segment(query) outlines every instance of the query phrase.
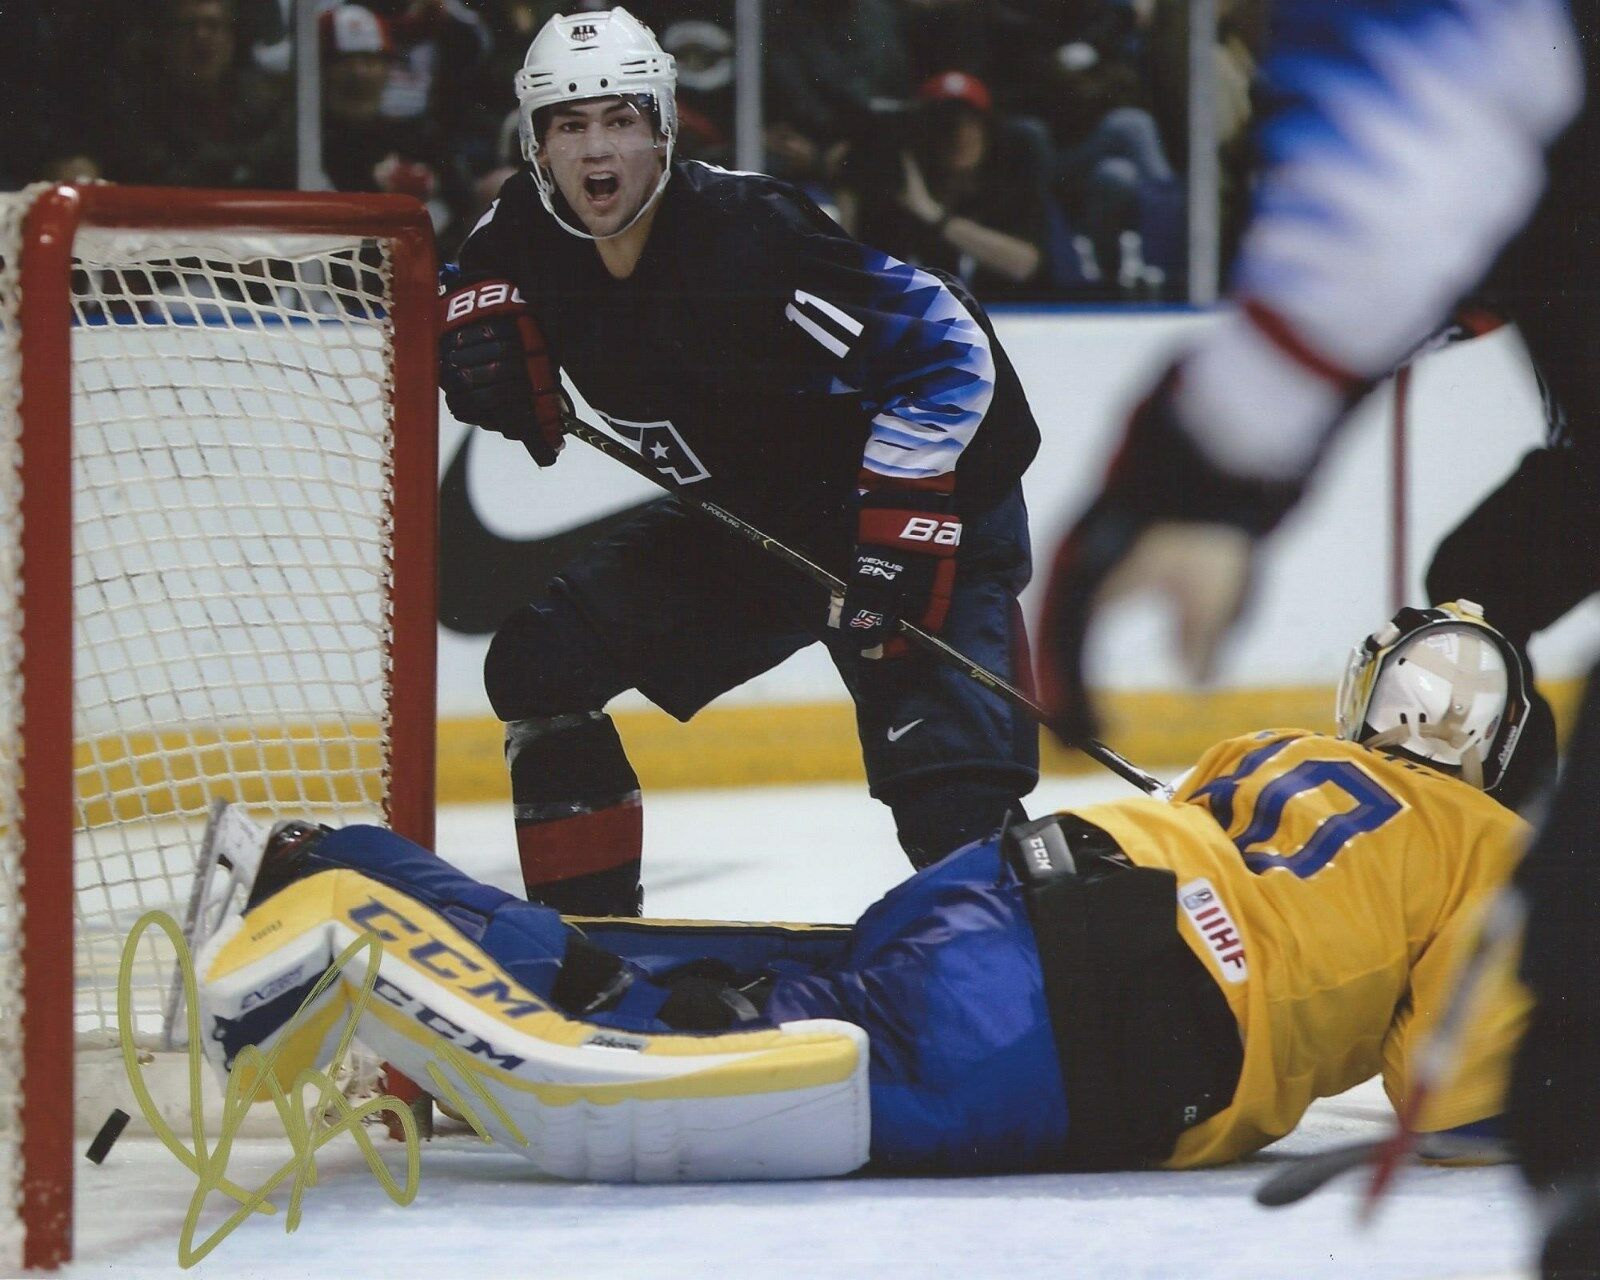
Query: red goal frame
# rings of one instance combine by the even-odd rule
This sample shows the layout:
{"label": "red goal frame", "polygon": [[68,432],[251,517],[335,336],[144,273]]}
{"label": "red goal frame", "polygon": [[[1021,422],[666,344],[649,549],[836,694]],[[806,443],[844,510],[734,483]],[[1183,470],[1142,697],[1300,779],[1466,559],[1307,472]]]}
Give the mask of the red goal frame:
{"label": "red goal frame", "polygon": [[21,857],[25,909],[20,935],[22,983],[21,1181],[24,1268],[55,1268],[71,1258],[74,1076],[73,841],[74,830],[71,437],[71,276],[74,239],[79,228],[278,232],[372,237],[389,243],[392,287],[394,383],[393,635],[407,638],[393,653],[388,703],[394,732],[387,817],[392,828],[429,848],[433,841],[435,752],[437,422],[436,349],[436,264],[431,223],[421,204],[407,197],[326,193],[177,190],[106,185],[56,188],[39,195],[24,218],[20,257],[22,386],[21,390],[23,727]]}

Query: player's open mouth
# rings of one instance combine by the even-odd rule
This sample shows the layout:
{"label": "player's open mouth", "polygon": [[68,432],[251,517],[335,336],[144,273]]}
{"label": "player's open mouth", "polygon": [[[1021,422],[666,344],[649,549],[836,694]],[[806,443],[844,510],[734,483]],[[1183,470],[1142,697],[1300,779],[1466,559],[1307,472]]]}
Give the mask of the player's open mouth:
{"label": "player's open mouth", "polygon": [[614,201],[619,191],[620,181],[614,173],[592,173],[585,176],[583,180],[584,192],[590,203],[598,209],[605,209]]}

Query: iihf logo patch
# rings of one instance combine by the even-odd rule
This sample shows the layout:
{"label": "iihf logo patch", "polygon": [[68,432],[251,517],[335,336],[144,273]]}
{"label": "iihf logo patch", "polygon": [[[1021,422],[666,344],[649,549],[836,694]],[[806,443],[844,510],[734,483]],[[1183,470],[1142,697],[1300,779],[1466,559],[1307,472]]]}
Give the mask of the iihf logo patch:
{"label": "iihf logo patch", "polygon": [[601,418],[619,435],[636,446],[641,457],[657,470],[683,486],[708,478],[710,474],[670,421],[637,422],[616,418],[597,410]]}
{"label": "iihf logo patch", "polygon": [[596,38],[598,33],[596,24],[587,23],[574,27],[569,36],[574,42],[585,42]]}
{"label": "iihf logo patch", "polygon": [[1214,956],[1224,979],[1231,984],[1243,983],[1249,976],[1242,938],[1227,909],[1207,878],[1197,878],[1179,888],[1180,905],[1193,926]]}

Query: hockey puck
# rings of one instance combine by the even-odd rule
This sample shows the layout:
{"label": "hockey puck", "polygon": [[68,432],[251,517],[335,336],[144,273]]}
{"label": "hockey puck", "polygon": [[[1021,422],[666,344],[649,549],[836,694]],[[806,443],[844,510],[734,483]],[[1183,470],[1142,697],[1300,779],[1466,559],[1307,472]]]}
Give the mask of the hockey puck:
{"label": "hockey puck", "polygon": [[120,1109],[113,1109],[87,1149],[86,1156],[92,1163],[101,1164],[109,1151],[128,1123],[130,1118],[127,1112]]}

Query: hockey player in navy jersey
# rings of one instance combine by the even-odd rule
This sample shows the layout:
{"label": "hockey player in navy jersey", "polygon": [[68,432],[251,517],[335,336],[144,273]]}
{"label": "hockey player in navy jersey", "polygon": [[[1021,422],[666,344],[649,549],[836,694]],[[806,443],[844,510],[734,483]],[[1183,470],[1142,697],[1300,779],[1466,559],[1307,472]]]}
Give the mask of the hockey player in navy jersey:
{"label": "hockey player in navy jersey", "polygon": [[[444,1076],[498,1138],[557,1176],[647,1181],[826,1176],[870,1163],[877,1172],[975,1173],[1150,1166],[1190,1168],[1238,1158],[1291,1131],[1311,1103],[1378,1074],[1398,1102],[1472,940],[1478,913],[1512,872],[1526,828],[1493,796],[1513,758],[1527,710],[1525,673],[1513,648],[1465,603],[1405,612],[1357,648],[1340,693],[1339,738],[1287,729],[1242,736],[1213,746],[1165,799],[1139,797],[1020,824],[967,845],[893,889],[850,927],[571,919],[478,882],[384,829],[284,823],[272,834],[219,821],[207,843],[250,889],[244,914],[230,882],[208,900],[235,904],[222,927],[196,949],[206,1052],[226,1067],[248,1043],[282,1050],[280,1076],[325,1059],[351,1016],[364,1043],[418,1081]],[[1507,968],[1465,1039],[1468,1049],[1420,1118],[1431,1155],[1486,1154],[1526,1006]],[[367,931],[384,944],[380,976],[364,1009],[355,1002],[365,964],[346,971],[298,1018],[292,1017],[333,958]]]}
{"label": "hockey player in navy jersey", "polygon": [[640,906],[641,813],[637,779],[604,707],[617,693],[635,688],[678,719],[822,638],[854,700],[871,793],[892,808],[902,846],[918,867],[997,827],[1037,782],[1037,728],[1020,713],[893,639],[897,618],[913,622],[1014,681],[1030,678],[1017,598],[1032,569],[1020,478],[1038,447],[1038,431],[1020,385],[982,310],[958,282],[854,242],[794,187],[761,175],[675,161],[674,61],[626,10],[553,17],[535,38],[516,82],[527,169],[511,177],[445,273],[441,381],[454,416],[524,442],[541,467],[554,464],[562,447],[560,371],[599,415],[674,484],[689,487],[804,549],[847,581],[843,602],[795,578],[669,499],[565,567],[542,604],[519,609],[499,629],[486,660],[486,692],[505,730],[519,850],[529,897],[576,913],[635,914]]}

